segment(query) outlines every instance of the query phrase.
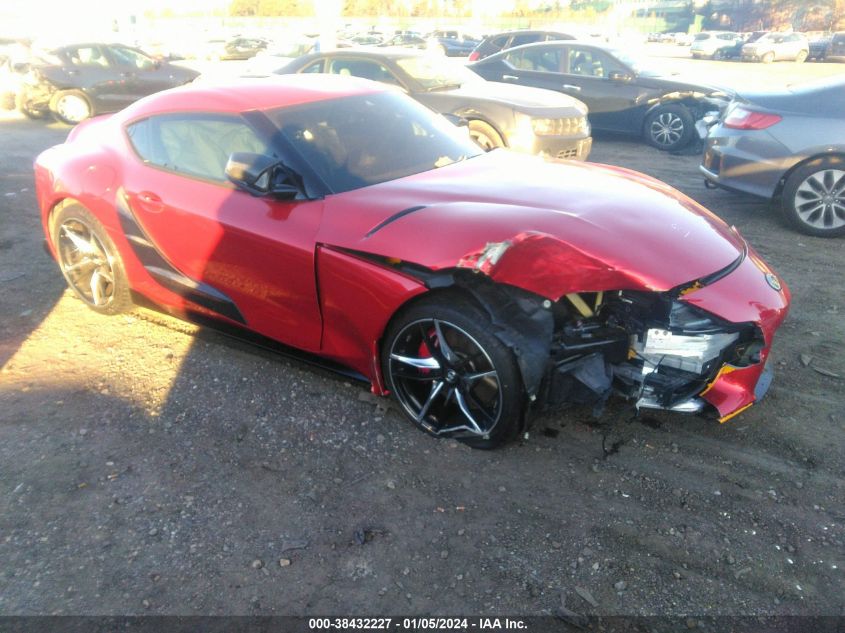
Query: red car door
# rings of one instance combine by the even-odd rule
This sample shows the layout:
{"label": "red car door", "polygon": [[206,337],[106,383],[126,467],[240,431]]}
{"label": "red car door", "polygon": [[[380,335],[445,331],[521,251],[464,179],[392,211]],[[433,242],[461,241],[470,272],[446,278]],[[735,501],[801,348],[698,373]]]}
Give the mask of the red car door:
{"label": "red car door", "polygon": [[306,350],[319,350],[322,325],[318,303],[315,274],[315,238],[323,212],[323,200],[284,201],[266,197],[256,197],[236,189],[225,177],[225,164],[231,152],[273,153],[241,117],[226,115],[180,114],[151,117],[126,127],[131,143],[142,160],[130,161],[124,174],[126,210],[172,270],[160,271],[161,263],[146,266],[162,284],[173,290],[186,285],[185,298],[265,335]]}

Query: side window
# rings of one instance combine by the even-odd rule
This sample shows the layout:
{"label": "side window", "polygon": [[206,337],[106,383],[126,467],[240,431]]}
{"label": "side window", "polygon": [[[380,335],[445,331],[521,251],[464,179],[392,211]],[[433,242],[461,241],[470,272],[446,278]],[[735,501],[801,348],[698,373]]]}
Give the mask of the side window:
{"label": "side window", "polygon": [[505,56],[505,60],[515,68],[524,70],[544,72],[560,72],[560,49],[539,49],[533,48],[528,50],[517,51],[510,53]]}
{"label": "side window", "polygon": [[95,66],[106,67],[110,65],[101,47],[99,46],[81,46],[73,48],[66,49],[66,53],[71,62],[75,65],[86,66]]}
{"label": "side window", "polygon": [[505,48],[506,44],[507,44],[508,36],[499,36],[489,40],[488,44],[492,47],[497,51],[500,51]]}
{"label": "side window", "polygon": [[541,37],[539,34],[521,34],[513,36],[510,47],[514,47],[535,42],[540,41]]}
{"label": "side window", "polygon": [[209,114],[179,114],[154,116],[127,126],[126,131],[133,148],[144,162],[178,173],[222,183],[228,182],[225,172],[225,166],[230,155],[235,152],[245,152],[274,155],[272,151],[240,117]]}
{"label": "side window", "polygon": [[723,33],[725,34],[721,34],[717,35],[717,38],[723,40],[734,40],[736,37],[736,35],[731,33]]}
{"label": "side window", "polygon": [[112,46],[110,50],[116,62],[120,65],[127,65],[142,70],[148,70],[155,67],[155,63],[153,59],[137,51],[121,46]]}
{"label": "side window", "polygon": [[568,51],[568,69],[569,74],[599,78],[607,78],[611,72],[618,71],[624,71],[624,68],[604,52],[596,49],[575,47],[571,47]]}
{"label": "side window", "polygon": [[307,66],[299,72],[303,73],[324,73],[324,68],[325,60],[320,59]]}
{"label": "side window", "polygon": [[336,59],[329,61],[330,73],[345,76],[353,76],[393,85],[400,85],[393,74],[383,65],[374,61],[359,59]]}

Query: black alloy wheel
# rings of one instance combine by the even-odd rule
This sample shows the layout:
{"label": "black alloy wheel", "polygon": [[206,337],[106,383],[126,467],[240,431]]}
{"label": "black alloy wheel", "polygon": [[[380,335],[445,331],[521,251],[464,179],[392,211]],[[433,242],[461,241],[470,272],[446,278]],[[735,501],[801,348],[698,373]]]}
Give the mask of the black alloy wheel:
{"label": "black alloy wheel", "polygon": [[520,376],[512,352],[492,332],[489,317],[466,299],[449,300],[435,297],[418,303],[398,317],[389,329],[383,355],[384,372],[390,389],[406,414],[417,425],[430,434],[451,437],[477,448],[493,448],[513,438],[521,428],[523,400]]}

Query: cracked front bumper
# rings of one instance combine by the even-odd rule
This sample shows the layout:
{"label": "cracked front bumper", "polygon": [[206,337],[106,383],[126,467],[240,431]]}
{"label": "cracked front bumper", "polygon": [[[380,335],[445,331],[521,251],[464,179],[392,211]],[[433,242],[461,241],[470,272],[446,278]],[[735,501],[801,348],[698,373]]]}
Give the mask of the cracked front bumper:
{"label": "cracked front bumper", "polygon": [[790,294],[786,285],[750,247],[748,256],[733,273],[714,283],[684,296],[684,301],[733,323],[753,323],[763,335],[764,344],[755,363],[742,367],[737,367],[727,364],[722,366],[715,377],[698,396],[718,410],[720,422],[725,422],[761,399],[768,389],[772,377],[767,365],[774,333],[786,317],[790,301]]}

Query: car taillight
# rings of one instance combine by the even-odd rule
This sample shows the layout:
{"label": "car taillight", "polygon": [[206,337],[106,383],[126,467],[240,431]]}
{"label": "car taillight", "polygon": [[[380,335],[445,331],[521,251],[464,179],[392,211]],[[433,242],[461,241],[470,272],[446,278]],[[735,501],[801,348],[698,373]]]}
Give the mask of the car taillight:
{"label": "car taillight", "polygon": [[753,111],[742,107],[735,107],[729,112],[722,124],[727,128],[746,130],[760,130],[765,129],[781,121],[782,117],[776,114]]}
{"label": "car taillight", "polygon": [[480,53],[477,51],[472,51],[468,59],[469,62],[473,62],[479,60],[480,58]]}

